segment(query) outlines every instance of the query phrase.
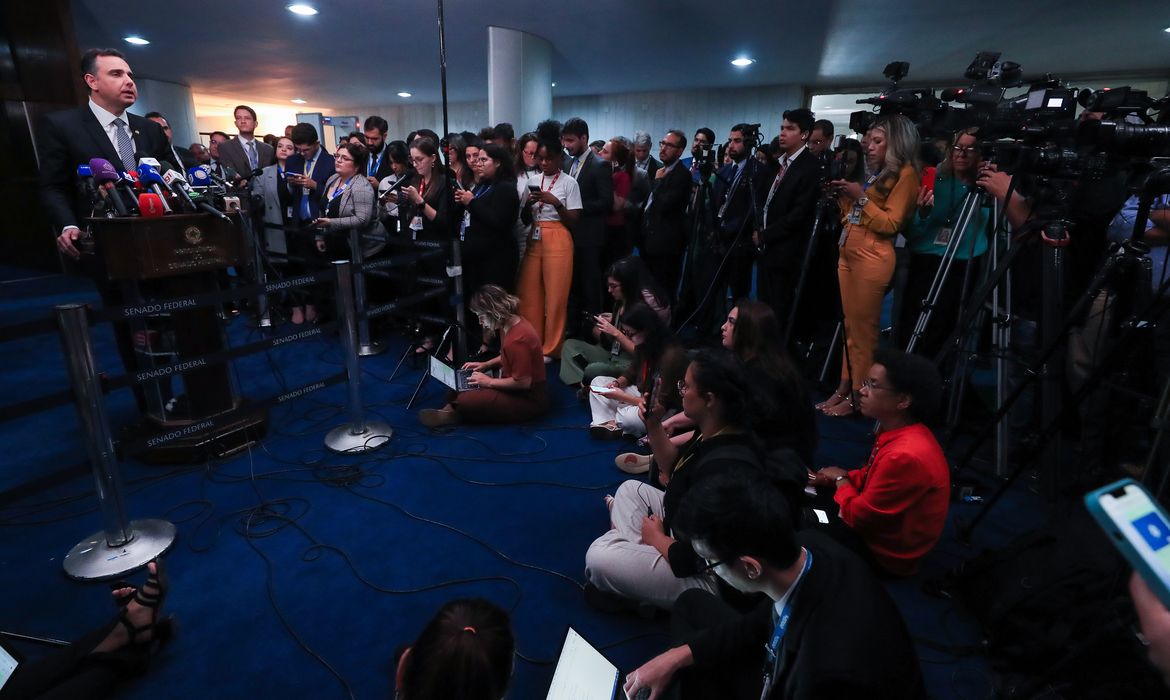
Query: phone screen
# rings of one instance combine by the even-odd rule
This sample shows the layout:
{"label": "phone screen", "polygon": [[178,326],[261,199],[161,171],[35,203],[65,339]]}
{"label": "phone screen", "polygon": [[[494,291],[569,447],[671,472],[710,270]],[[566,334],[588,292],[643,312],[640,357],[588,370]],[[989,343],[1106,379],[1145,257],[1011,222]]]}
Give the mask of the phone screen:
{"label": "phone screen", "polygon": [[1129,484],[1101,495],[1099,502],[1103,510],[1129,542],[1155,573],[1165,586],[1170,587],[1170,525],[1165,514],[1151,498],[1145,490],[1135,484]]}

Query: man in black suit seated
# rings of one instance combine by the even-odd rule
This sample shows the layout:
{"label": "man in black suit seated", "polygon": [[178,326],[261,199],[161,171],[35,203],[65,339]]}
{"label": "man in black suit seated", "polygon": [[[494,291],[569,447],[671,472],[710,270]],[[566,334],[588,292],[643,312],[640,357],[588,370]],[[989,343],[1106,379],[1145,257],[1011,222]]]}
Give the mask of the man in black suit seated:
{"label": "man in black suit seated", "polygon": [[656,171],[651,184],[651,194],[647,202],[643,219],[643,230],[640,240],[640,251],[653,277],[670,293],[672,302],[676,299],[680,275],[682,257],[688,238],[688,230],[686,213],[692,187],[691,172],[681,164],[680,158],[686,149],[687,139],[682,131],[675,129],[668,132],[660,142],[661,165]]}
{"label": "man in black suit seated", "polygon": [[761,299],[771,306],[781,324],[786,323],[791,310],[805,252],[811,235],[819,192],[820,162],[807,146],[814,123],[812,112],[804,107],[784,112],[779,134],[779,169],[767,191],[762,208],[762,230],[752,232],[753,242],[761,253],[758,283]]}
{"label": "man in black suit seated", "polygon": [[651,687],[651,699],[658,698],[676,680],[682,699],[699,698],[812,700],[826,698],[861,698],[911,700],[925,697],[919,664],[908,631],[891,598],[861,560],[819,532],[794,533],[787,499],[757,470],[745,468],[714,476],[696,485],[682,500],[675,527],[721,579],[743,593],[765,595],[751,612],[741,613],[710,593],[696,589],[681,594],[672,611],[672,633],[678,644],[626,676],[625,691],[631,698],[643,687]]}
{"label": "man in black suit seated", "polygon": [[[578,117],[565,121],[562,131],[562,144],[567,153],[563,168],[578,183],[583,207],[578,221],[571,231],[573,242],[573,274],[567,318],[572,325],[580,316],[580,311],[587,311],[592,315],[600,314],[602,303],[602,252],[606,235],[606,220],[613,210],[613,170],[611,165],[599,157],[589,147],[588,123]],[[577,329],[569,327],[570,334]]]}
{"label": "man in black suit seated", "polygon": [[[95,158],[104,158],[121,170],[135,170],[139,156],[152,157],[160,161],[173,159],[165,133],[157,123],[126,111],[137,101],[137,90],[130,67],[121,53],[113,49],[91,49],[82,55],[81,72],[89,92],[89,100],[85,106],[46,114],[37,132],[42,205],[57,234],[57,249],[83,268],[94,280],[105,306],[121,306],[127,302],[119,285],[106,279],[106,271],[97,256],[82,256],[77,246],[86,219],[93,211],[77,174],[77,167]],[[127,370],[137,369],[130,331],[126,323],[116,323],[114,328],[119,353]],[[134,391],[140,407],[145,410],[145,398],[137,384]]]}
{"label": "man in black suit seated", "polygon": [[146,114],[145,118],[155,122],[162,128],[167,140],[169,149],[173,157],[166,159],[183,171],[182,173],[186,178],[187,170],[199,164],[189,149],[174,144],[172,131],[168,121],[160,112],[154,111]]}

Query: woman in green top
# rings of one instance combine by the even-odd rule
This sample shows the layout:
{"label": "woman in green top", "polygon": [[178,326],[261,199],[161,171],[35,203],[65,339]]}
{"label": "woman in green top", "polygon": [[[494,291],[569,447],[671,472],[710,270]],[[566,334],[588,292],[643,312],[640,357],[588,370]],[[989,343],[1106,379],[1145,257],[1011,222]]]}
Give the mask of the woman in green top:
{"label": "woman in green top", "polygon": [[957,131],[945,161],[940,165],[933,189],[920,188],[917,200],[918,210],[906,234],[908,249],[911,255],[904,295],[905,300],[898,326],[898,346],[904,348],[910,340],[922,309],[922,301],[927,297],[949,242],[953,236],[963,236],[956,243],[954,259],[925,331],[916,343],[914,353],[933,357],[949,337],[959,316],[958,306],[969,262],[985,254],[988,248],[987,224],[990,210],[980,206],[963,231],[956,230],[960,213],[967,195],[974,188],[981,160],[978,149],[977,126]]}

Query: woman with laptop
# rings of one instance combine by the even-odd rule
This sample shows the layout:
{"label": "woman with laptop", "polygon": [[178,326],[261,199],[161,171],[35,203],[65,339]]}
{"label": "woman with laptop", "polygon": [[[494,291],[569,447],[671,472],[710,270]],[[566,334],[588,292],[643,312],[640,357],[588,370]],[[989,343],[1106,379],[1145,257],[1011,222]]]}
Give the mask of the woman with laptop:
{"label": "woman with laptop", "polygon": [[[519,299],[498,286],[489,284],[480,288],[470,299],[470,307],[486,333],[499,333],[501,349],[499,356],[485,362],[468,362],[462,368],[471,371],[469,384],[474,390],[455,393],[442,409],[423,409],[419,415],[420,423],[428,427],[465,423],[508,423],[532,420],[547,414],[549,404],[546,389],[546,373],[540,338],[531,324],[517,313]],[[492,377],[486,372],[499,368],[499,377]]]}

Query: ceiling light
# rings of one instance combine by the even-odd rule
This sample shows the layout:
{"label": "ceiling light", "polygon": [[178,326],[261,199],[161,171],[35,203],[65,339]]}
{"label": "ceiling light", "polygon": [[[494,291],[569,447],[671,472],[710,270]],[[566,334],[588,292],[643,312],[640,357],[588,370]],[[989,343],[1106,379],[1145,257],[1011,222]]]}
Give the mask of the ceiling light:
{"label": "ceiling light", "polygon": [[302,98],[295,98],[291,100],[292,103],[300,105],[301,104],[306,104],[307,102],[308,101]]}
{"label": "ceiling light", "polygon": [[287,9],[292,13],[303,16],[313,16],[318,14],[318,10],[310,5],[302,3],[298,3],[287,6]]}
{"label": "ceiling light", "polygon": [[556,87],[557,84],[554,82],[552,82],[551,85],[551,87]]}
{"label": "ceiling light", "polygon": [[124,40],[128,43],[138,46],[147,45],[151,42],[145,39],[135,35],[125,36]]}
{"label": "ceiling light", "polygon": [[397,96],[404,98],[408,98],[412,96],[412,93],[403,91],[397,93]]}
{"label": "ceiling light", "polygon": [[1167,33],[1170,33],[1170,27],[1168,27],[1163,30],[1163,31]]}
{"label": "ceiling light", "polygon": [[756,62],[755,60],[747,57],[740,57],[731,61],[731,64],[737,67],[745,67],[751,65]]}

